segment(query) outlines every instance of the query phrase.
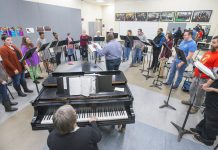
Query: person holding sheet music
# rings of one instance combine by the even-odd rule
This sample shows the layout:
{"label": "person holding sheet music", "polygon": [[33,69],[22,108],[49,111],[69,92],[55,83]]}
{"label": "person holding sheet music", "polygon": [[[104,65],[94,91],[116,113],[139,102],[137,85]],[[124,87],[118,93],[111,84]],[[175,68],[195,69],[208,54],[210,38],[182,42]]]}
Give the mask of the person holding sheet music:
{"label": "person holding sheet music", "polygon": [[125,45],[124,54],[124,58],[123,59],[124,61],[128,61],[129,60],[129,56],[132,48],[133,46],[133,38],[131,37],[132,35],[132,30],[128,30],[127,33],[127,34],[124,45]]}
{"label": "person holding sheet music", "polygon": [[[32,57],[26,60],[27,65],[29,66],[29,70],[30,76],[34,83],[39,83],[38,79],[42,79],[44,78],[40,76],[40,71],[39,67],[40,63],[40,59],[38,54],[37,51],[35,51],[32,56]],[[27,53],[26,52],[33,48],[34,48],[34,46],[32,42],[29,37],[25,37],[25,36],[22,38],[21,49],[23,56]]]}
{"label": "person holding sheet music", "polygon": [[74,41],[70,34],[71,33],[67,33],[67,44],[68,42],[67,48],[68,62],[69,65],[73,64],[72,60],[72,56],[74,61],[75,61],[75,57],[74,50],[75,52],[74,48],[74,44],[72,42]]}
{"label": "person holding sheet music", "polygon": [[[184,72],[187,66],[183,61],[179,60],[179,59],[176,55],[176,57],[173,62],[171,66],[170,73],[170,74],[167,80],[164,84],[167,85],[171,85],[171,83],[172,83],[177,71],[178,71],[178,75],[176,80],[172,88],[175,89],[177,89],[179,86],[182,80]],[[179,49],[183,51],[186,57],[188,63],[189,62],[190,62],[194,54],[195,50],[197,50],[197,46],[196,42],[192,39],[192,31],[186,30],[183,37],[185,39],[180,43],[179,48]]]}
{"label": "person holding sheet music", "polygon": [[167,33],[166,36],[166,42],[165,42],[167,47],[169,48],[164,47],[160,55],[160,67],[159,65],[160,73],[160,77],[163,77],[164,70],[164,66],[168,60],[172,55],[173,40],[173,36],[172,33]]}
{"label": "person holding sheet music", "polygon": [[135,64],[138,64],[136,63],[141,64],[142,52],[143,49],[145,45],[140,41],[147,41],[147,39],[142,30],[143,29],[138,29],[138,38],[141,40],[134,40],[134,43],[132,53],[132,63],[130,67],[134,67],[138,66]]}
{"label": "person holding sheet music", "polygon": [[11,106],[13,105],[17,105],[19,103],[15,102],[11,102],[7,92],[7,83],[10,79],[10,78],[6,72],[2,64],[2,59],[0,55],[0,95],[2,100],[2,104],[4,107],[6,112],[10,112],[15,111],[18,109]]}
{"label": "person holding sheet music", "polygon": [[[25,78],[25,69],[27,69],[28,71],[29,68],[25,61],[23,62],[18,61],[21,60],[23,56],[22,55],[21,51],[14,45],[12,43],[12,38],[9,36],[5,34],[4,33],[1,37],[1,38],[4,43],[4,45],[0,47],[0,56],[1,56],[3,61],[3,65],[8,75],[12,78],[13,84],[13,86],[17,92],[19,96],[24,97],[28,95],[24,94],[27,93],[32,93],[33,91],[28,89],[27,84]],[[25,93],[24,93],[22,91],[20,86],[24,87],[23,88]]]}
{"label": "person holding sheet music", "polygon": [[[57,46],[53,48],[55,54],[56,60],[57,67],[60,63],[61,65],[61,60],[62,48],[61,47],[57,47]],[[55,32],[52,33],[53,37],[53,40],[51,41],[59,41],[59,38],[57,33]]]}
{"label": "person holding sheet music", "polygon": [[104,48],[100,50],[101,49],[98,49],[96,45],[92,45],[97,49],[98,54],[101,56],[105,56],[106,62],[106,66],[107,70],[119,70],[120,62],[121,64],[122,51],[122,47],[120,43],[114,39],[114,35],[112,33],[108,33],[106,39],[107,43]]}
{"label": "person holding sheet music", "polygon": [[[199,73],[199,69],[195,68],[194,73],[194,79],[190,87],[190,92],[189,90],[190,95],[190,99],[187,101],[183,100],[181,104],[190,105],[193,100],[194,94],[196,93],[196,98],[192,108],[190,112],[192,114],[197,113],[199,109],[203,103],[204,101],[204,97],[206,92],[201,88],[203,87],[197,85],[198,79],[200,84],[200,85],[203,84],[207,83],[207,82],[209,79],[209,77],[203,73],[202,74],[199,78],[200,71]],[[211,46],[211,50],[205,53],[201,59],[200,62],[208,68],[211,69],[217,70],[218,68],[218,36],[215,36],[212,41]],[[197,93],[195,92],[197,91]]]}
{"label": "person holding sheet music", "polygon": [[88,45],[90,36],[87,35],[85,29],[84,31],[83,29],[82,34],[80,37],[80,41],[81,53],[83,60],[88,59]]}
{"label": "person holding sheet music", "polygon": [[[47,72],[52,72],[51,66],[49,62],[50,58],[51,60],[51,55],[49,51],[49,49],[45,49],[45,50],[40,52],[41,58],[43,62],[44,68],[45,68]],[[47,44],[46,43],[44,32],[39,32],[39,38],[38,38],[36,43],[37,45],[37,49],[39,50],[43,44]]]}
{"label": "person holding sheet music", "polygon": [[153,69],[154,74],[156,70],[156,69],[158,66],[158,60],[161,50],[163,43],[164,41],[165,43],[165,36],[163,32],[163,29],[161,28],[159,28],[157,32],[157,36],[153,39],[155,40],[153,40],[156,46],[153,46],[153,57],[152,64],[149,69]]}

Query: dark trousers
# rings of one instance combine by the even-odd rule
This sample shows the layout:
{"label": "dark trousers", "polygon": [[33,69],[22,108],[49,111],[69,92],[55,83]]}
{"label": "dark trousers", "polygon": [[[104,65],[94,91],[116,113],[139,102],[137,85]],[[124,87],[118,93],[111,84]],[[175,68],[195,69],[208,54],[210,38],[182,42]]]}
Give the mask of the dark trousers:
{"label": "dark trousers", "polygon": [[153,58],[151,68],[154,68],[155,71],[158,66],[158,60],[161,50],[161,48],[154,48],[153,51]]}
{"label": "dark trousers", "polygon": [[205,110],[204,119],[200,121],[200,122],[196,127],[196,128],[198,131],[200,135],[205,141],[206,142],[211,142],[213,143],[216,139],[217,134],[218,136],[218,112],[212,111],[211,109],[208,111],[209,110]]}
{"label": "dark trousers", "polygon": [[7,85],[0,84],[0,93],[2,101],[6,101],[10,99],[9,98],[7,92]]}
{"label": "dark trousers", "polygon": [[119,70],[119,67],[121,62],[121,58],[117,59],[111,60],[106,60],[106,69],[109,70]]}
{"label": "dark trousers", "polygon": [[25,75],[24,70],[22,73],[12,76],[13,85],[16,90],[16,87],[18,87],[25,82]]}
{"label": "dark trousers", "polygon": [[72,61],[72,56],[74,61],[75,61],[75,55],[73,53],[72,55],[68,55],[68,61]]}
{"label": "dark trousers", "polygon": [[61,65],[61,56],[62,52],[57,52],[56,57],[56,61],[57,67],[60,63]]}
{"label": "dark trousers", "polygon": [[88,46],[81,46],[80,52],[83,60],[88,59]]}

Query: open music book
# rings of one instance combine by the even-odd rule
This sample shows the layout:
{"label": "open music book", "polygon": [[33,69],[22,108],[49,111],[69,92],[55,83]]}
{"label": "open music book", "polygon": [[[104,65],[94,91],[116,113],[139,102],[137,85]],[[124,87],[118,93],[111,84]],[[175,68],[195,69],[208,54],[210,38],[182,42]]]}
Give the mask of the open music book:
{"label": "open music book", "polygon": [[95,94],[96,92],[96,83],[95,76],[83,76],[79,77],[70,77],[69,80],[69,94],[72,95],[80,95],[89,96],[91,94]]}
{"label": "open music book", "polygon": [[194,65],[202,72],[211,78],[211,79],[216,80],[218,79],[218,77],[216,73],[208,68],[200,62],[199,61],[195,61],[197,62],[194,62]]}

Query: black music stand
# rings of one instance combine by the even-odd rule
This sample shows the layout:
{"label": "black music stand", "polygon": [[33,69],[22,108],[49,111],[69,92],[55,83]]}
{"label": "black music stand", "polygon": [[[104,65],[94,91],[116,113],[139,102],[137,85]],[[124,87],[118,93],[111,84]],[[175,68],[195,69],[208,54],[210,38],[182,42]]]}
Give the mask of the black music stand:
{"label": "black music stand", "polygon": [[[194,95],[194,97],[192,103],[190,104],[186,114],[185,120],[184,121],[182,127],[181,127],[173,122],[171,120],[171,124],[177,129],[178,133],[178,142],[180,142],[183,136],[183,135],[188,134],[192,134],[192,132],[190,131],[185,129],[185,126],[187,122],[188,118],[190,114],[191,108],[192,108],[194,103],[196,99],[197,91],[196,91]],[[196,62],[194,63],[195,67],[197,67],[200,71],[200,73],[198,77],[197,84],[199,87],[200,76],[201,78],[202,72],[207,75],[213,80],[217,80],[218,78],[217,74],[212,70],[209,69],[213,75],[211,77],[210,73],[209,75],[207,71],[202,69],[201,66],[197,65],[200,64],[205,67],[207,67],[198,62]]]}
{"label": "black music stand", "polygon": [[49,48],[53,48],[57,46],[58,42],[59,41],[54,41],[50,44]]}
{"label": "black music stand", "polygon": [[[42,45],[38,51],[38,52],[45,51],[45,50],[50,43],[46,43]],[[47,73],[49,74],[48,68],[48,64],[46,62],[46,68],[45,68]]]}
{"label": "black music stand", "polygon": [[[159,69],[158,74],[156,79],[154,79],[153,83],[154,84],[149,87],[155,87],[159,89],[163,89],[161,87],[163,83],[163,81],[159,80],[160,76],[160,73],[161,69]],[[172,51],[167,45],[166,43],[163,43],[163,46],[168,50]]]}
{"label": "black music stand", "polygon": [[58,47],[68,45],[68,41],[66,40],[62,40],[60,41],[59,41],[57,45]]}
{"label": "black music stand", "polygon": [[[169,101],[171,96],[171,93],[173,88],[175,76],[174,76],[173,80],[171,84],[170,90],[167,101],[164,101],[164,105],[163,105],[158,108],[163,108],[167,107],[171,109],[176,110],[176,108],[172,107],[174,106],[169,105]],[[186,64],[187,64],[187,62],[184,52],[176,47],[175,50],[176,48],[176,52],[178,59],[182,61]]]}
{"label": "black music stand", "polygon": [[[114,38],[117,39],[118,37],[118,33],[113,33]],[[107,32],[106,35],[107,35],[112,32]]]}
{"label": "black music stand", "polygon": [[[146,52],[142,52],[143,58],[143,68],[138,70],[142,70],[141,71],[142,74],[144,71],[148,71],[149,70],[145,70],[145,57],[148,53],[148,48]],[[148,46],[151,46],[151,44],[147,42],[143,41],[141,41],[145,46],[146,44],[146,48]]]}
{"label": "black music stand", "polygon": [[[34,47],[36,48],[33,48],[27,51],[23,57],[21,58],[20,62],[22,62],[28,59],[32,57],[32,56],[36,50],[38,48]],[[35,83],[38,94],[39,94],[39,89],[38,84],[39,83],[35,82],[36,81],[36,77],[34,71],[35,70],[31,70],[33,71],[33,76],[34,80],[33,82]],[[33,63],[31,59],[30,59],[31,67]]]}

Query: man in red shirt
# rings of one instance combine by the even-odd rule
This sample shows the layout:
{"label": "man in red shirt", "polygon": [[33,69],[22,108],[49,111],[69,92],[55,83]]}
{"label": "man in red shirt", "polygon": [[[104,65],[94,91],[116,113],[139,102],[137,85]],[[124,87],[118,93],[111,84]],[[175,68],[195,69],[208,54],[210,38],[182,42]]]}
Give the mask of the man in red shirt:
{"label": "man in red shirt", "polygon": [[85,29],[84,31],[83,29],[82,34],[80,37],[80,48],[81,48],[80,52],[82,56],[83,60],[86,59],[88,59],[88,45],[90,37],[87,35]]}
{"label": "man in red shirt", "polygon": [[[203,73],[202,73],[200,77],[200,73],[198,69],[196,68],[195,67],[194,74],[194,79],[190,87],[190,92],[189,90],[190,96],[190,97],[189,101],[182,101],[182,105],[183,104],[189,105],[194,100],[194,96],[196,92],[196,96],[195,101],[190,113],[193,114],[197,112],[201,106],[204,100],[205,92],[202,88],[202,83],[205,86],[211,82],[208,76]],[[212,46],[212,49],[204,54],[200,62],[210,69],[213,69],[216,73],[218,69],[218,36],[215,36],[212,41],[211,48]],[[199,79],[199,86],[198,83],[198,77]]]}

